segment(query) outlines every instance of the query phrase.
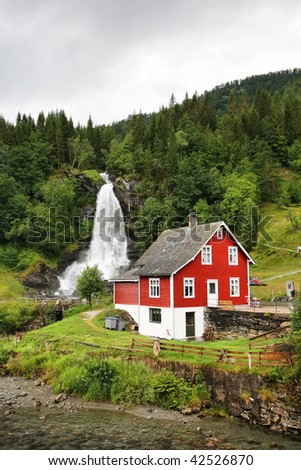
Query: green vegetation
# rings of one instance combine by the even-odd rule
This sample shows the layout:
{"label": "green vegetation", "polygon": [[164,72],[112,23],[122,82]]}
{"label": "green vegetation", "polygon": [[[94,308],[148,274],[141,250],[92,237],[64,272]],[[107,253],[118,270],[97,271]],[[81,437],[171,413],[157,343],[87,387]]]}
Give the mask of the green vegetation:
{"label": "green vegetation", "polygon": [[77,279],[77,283],[76,287],[77,291],[82,299],[86,299],[88,302],[91,309],[92,305],[92,297],[100,294],[104,292],[105,288],[105,283],[99,270],[96,265],[92,267],[87,266],[83,271],[81,275]]}
{"label": "green vegetation", "polygon": [[0,299],[11,299],[20,297],[24,292],[25,290],[24,286],[10,274],[9,273],[4,271],[5,272],[0,272]]}
{"label": "green vegetation", "polygon": [[29,302],[19,301],[2,301],[0,304],[0,333],[4,333],[8,334],[13,333],[17,331],[22,331],[27,328],[30,323],[39,315],[41,314],[41,307],[38,303],[27,301]]}
{"label": "green vegetation", "polygon": [[[182,103],[177,103],[173,94],[168,106],[148,115],[140,113],[112,125],[94,125],[90,117],[86,126],[76,126],[63,110],[49,113],[46,117],[42,111],[36,120],[29,116],[19,114],[13,124],[0,117],[0,210],[1,216],[0,239],[0,269],[7,269],[17,278],[33,270],[39,261],[54,267],[65,252],[75,250],[91,236],[92,221],[87,217],[95,203],[97,189],[102,182],[99,171],[108,171],[111,177],[131,181],[141,205],[131,209],[131,217],[141,217],[135,229],[137,247],[143,251],[164,228],[187,225],[186,215],[194,208],[198,211],[200,221],[224,219],[240,238],[245,247],[253,250],[258,266],[253,273],[262,276],[299,266],[299,261],[288,251],[276,254],[278,244],[284,250],[288,243],[293,251],[299,244],[301,191],[299,182],[301,165],[301,70],[295,69],[245,79],[221,85],[202,95],[186,96]],[[270,211],[278,217],[267,228],[274,232],[272,240],[263,233],[263,219]],[[263,297],[271,297],[271,292],[267,291]],[[272,289],[277,293],[277,281]]]}
{"label": "green vegetation", "polygon": [[[121,403],[128,407],[137,404],[157,404],[169,409],[181,409],[186,406],[201,406],[210,402],[210,395],[204,383],[202,374],[199,372],[192,383],[187,383],[167,370],[156,373],[142,363],[124,361],[128,351],[114,350],[114,346],[128,348],[135,333],[105,330],[104,323],[106,314],[110,309],[102,311],[97,318],[92,320],[85,314],[75,313],[79,306],[68,312],[68,316],[63,321],[49,325],[39,330],[32,331],[25,334],[21,341],[14,349],[15,354],[9,358],[7,366],[11,373],[28,377],[40,376],[50,384],[56,393],[64,392],[81,396],[89,400],[103,400],[108,399],[115,403]],[[10,353],[6,344],[0,355],[4,364]],[[0,344],[5,344],[3,339]]]}

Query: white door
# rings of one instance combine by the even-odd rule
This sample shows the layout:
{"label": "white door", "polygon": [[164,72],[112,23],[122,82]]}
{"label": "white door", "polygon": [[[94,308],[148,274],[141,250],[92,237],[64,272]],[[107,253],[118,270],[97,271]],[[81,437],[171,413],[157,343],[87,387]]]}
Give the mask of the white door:
{"label": "white door", "polygon": [[218,305],[218,280],[207,279],[207,306],[210,307],[217,307]]}

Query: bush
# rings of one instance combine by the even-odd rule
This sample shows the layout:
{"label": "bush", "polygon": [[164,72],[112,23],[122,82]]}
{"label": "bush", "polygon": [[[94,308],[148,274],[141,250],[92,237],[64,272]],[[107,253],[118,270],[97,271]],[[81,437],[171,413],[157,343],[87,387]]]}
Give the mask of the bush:
{"label": "bush", "polygon": [[47,370],[49,359],[50,361],[50,355],[45,353],[33,355],[29,352],[28,354],[23,354],[21,360],[19,357],[15,357],[11,356],[7,364],[9,370],[12,374],[16,375],[20,375],[24,376],[28,378],[32,378],[40,376]]}
{"label": "bush", "polygon": [[54,323],[56,320],[56,311],[55,304],[56,303],[52,302],[48,304],[47,305],[44,312],[44,314],[45,324],[48,325]]}
{"label": "bush", "polygon": [[176,377],[172,372],[167,370],[154,375],[154,389],[155,403],[163,408],[172,409],[181,409],[185,407],[189,402],[192,397],[191,389],[185,381]]}
{"label": "bush", "polygon": [[18,251],[14,246],[8,245],[6,246],[1,246],[0,249],[0,263],[7,267],[11,269],[16,269],[19,260],[18,257]]}
{"label": "bush", "polygon": [[24,330],[28,327],[31,322],[40,312],[40,306],[36,303],[31,302],[11,301],[0,302],[0,333],[4,333],[9,334]]}
{"label": "bush", "polygon": [[57,377],[52,380],[52,387],[56,394],[57,393],[64,392],[69,394],[73,394],[83,396],[87,393],[88,388],[87,375],[87,371],[85,366],[77,365],[73,365],[70,367],[66,367]]}
{"label": "bush", "polygon": [[87,375],[85,380],[88,388],[87,392],[85,396],[88,400],[105,400],[110,398],[111,394],[111,389],[115,376],[116,378],[117,372],[115,366],[111,362],[107,361],[94,361],[89,363],[86,371]]}
{"label": "bush", "polygon": [[116,361],[116,375],[112,383],[111,394],[111,401],[114,403],[121,403],[126,406],[130,406],[142,404],[146,405],[154,402],[154,397],[152,381],[153,372],[148,368],[142,364],[125,364],[120,361]]}

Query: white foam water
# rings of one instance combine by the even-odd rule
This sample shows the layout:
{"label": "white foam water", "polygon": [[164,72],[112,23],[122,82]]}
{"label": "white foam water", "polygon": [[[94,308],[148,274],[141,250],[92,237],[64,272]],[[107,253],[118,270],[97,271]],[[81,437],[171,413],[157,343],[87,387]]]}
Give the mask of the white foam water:
{"label": "white foam water", "polygon": [[130,265],[127,256],[127,240],[125,231],[122,211],[118,200],[114,193],[113,186],[106,173],[100,173],[105,182],[101,188],[97,196],[96,209],[94,220],[93,234],[89,249],[81,254],[78,260],[74,262],[59,276],[60,286],[58,294],[63,294],[69,296],[73,295],[76,288],[77,277],[80,275],[86,266],[93,266],[97,265],[102,274],[104,279],[108,280]]}

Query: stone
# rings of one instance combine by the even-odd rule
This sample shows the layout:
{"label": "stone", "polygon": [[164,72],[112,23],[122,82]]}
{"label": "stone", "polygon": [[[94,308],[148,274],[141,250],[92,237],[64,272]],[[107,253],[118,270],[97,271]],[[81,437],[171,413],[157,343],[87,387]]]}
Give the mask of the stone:
{"label": "stone", "polygon": [[280,325],[281,328],[287,328],[291,326],[291,322],[289,321],[284,321],[286,322],[282,322]]}
{"label": "stone", "polygon": [[34,385],[37,386],[41,386],[41,381],[42,380],[38,379],[34,381]]}
{"label": "stone", "polygon": [[52,402],[57,404],[62,402],[67,399],[67,395],[64,393],[60,393],[60,394],[56,396],[53,400],[54,401]]}
{"label": "stone", "polygon": [[24,397],[28,395],[27,392],[22,392],[17,394],[16,393],[15,398],[20,398]]}
{"label": "stone", "polygon": [[181,411],[182,414],[187,415],[191,415],[193,412],[191,407],[187,407],[182,410]]}

